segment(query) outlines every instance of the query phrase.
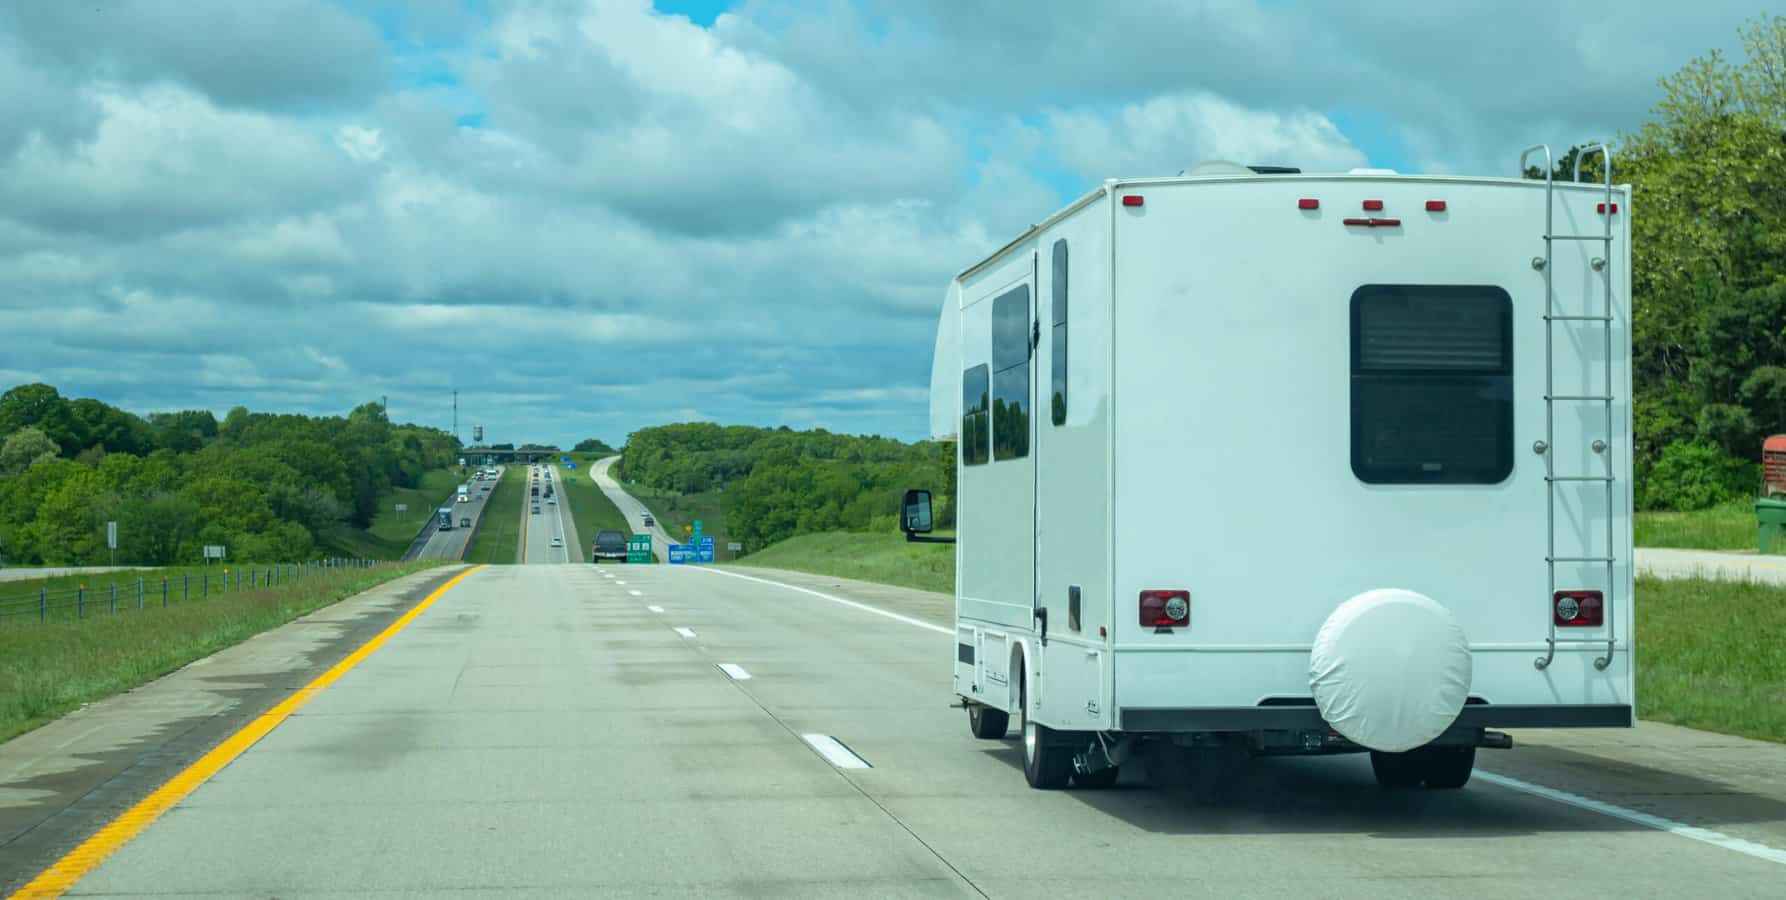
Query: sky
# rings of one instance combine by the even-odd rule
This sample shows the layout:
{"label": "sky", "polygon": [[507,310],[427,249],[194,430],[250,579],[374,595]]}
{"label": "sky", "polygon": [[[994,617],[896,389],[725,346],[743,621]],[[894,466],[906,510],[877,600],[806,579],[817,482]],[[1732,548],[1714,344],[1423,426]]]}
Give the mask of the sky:
{"label": "sky", "polygon": [[1105,178],[1172,174],[1209,158],[1334,172],[1365,165],[1428,173],[1510,174],[1522,146],[1612,137],[1639,128],[1661,93],[1656,81],[1712,48],[1736,49],[1738,27],[1766,10],[1760,2],[1504,2],[1253,0],[429,0],[48,0],[0,4],[0,387],[39,381],[143,413],[186,408],[339,414],[384,397],[393,419],[450,428],[455,390],[461,438],[482,424],[488,442],[620,442],[641,426],[696,420],[924,438],[934,323],[950,277]]}

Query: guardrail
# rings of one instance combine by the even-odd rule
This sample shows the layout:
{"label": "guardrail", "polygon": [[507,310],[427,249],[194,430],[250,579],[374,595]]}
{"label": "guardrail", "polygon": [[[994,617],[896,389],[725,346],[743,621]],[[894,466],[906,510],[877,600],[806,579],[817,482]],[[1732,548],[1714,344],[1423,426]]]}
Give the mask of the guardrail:
{"label": "guardrail", "polygon": [[65,616],[66,611],[73,610],[76,619],[168,606],[240,591],[282,586],[311,576],[351,569],[364,569],[392,562],[363,559],[330,558],[311,562],[231,568],[216,572],[182,573],[177,577],[144,578],[59,589],[39,588],[35,593],[0,594],[0,622],[34,620],[41,623]]}

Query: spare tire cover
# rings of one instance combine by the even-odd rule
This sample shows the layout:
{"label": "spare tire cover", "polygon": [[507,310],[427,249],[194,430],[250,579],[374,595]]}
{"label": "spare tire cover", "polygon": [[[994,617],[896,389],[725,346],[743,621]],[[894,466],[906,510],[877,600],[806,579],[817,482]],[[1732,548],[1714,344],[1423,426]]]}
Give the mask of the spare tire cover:
{"label": "spare tire cover", "polygon": [[1472,680],[1472,658],[1466,634],[1446,608],[1427,596],[1403,589],[1377,589],[1354,596],[1335,609],[1320,629],[1311,652],[1310,680],[1315,702],[1325,721],[1342,736],[1366,748],[1383,751],[1405,751],[1428,743],[1453,724],[1467,697]]}

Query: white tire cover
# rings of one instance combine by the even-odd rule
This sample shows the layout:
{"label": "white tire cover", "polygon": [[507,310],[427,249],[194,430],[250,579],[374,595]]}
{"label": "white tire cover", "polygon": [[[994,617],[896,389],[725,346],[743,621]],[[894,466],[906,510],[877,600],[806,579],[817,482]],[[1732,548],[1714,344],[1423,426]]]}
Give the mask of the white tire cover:
{"label": "white tire cover", "polygon": [[1452,724],[1466,701],[1472,680],[1472,659],[1466,634],[1447,609],[1427,596],[1403,589],[1378,589],[1356,595],[1340,605],[1326,620],[1316,638],[1311,655],[1310,680],[1315,703],[1325,720],[1342,736],[1366,748],[1383,751],[1405,751],[1432,741]]}

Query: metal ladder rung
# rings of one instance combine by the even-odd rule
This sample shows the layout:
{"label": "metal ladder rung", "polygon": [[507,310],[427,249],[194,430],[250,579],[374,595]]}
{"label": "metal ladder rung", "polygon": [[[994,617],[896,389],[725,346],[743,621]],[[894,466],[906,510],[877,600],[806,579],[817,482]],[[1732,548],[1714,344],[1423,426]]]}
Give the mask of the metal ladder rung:
{"label": "metal ladder rung", "polygon": [[1546,480],[1550,482],[1609,482],[1614,479],[1610,476],[1596,476],[1583,475],[1579,476],[1547,476]]}
{"label": "metal ladder rung", "polygon": [[1613,317],[1609,316],[1565,315],[1548,315],[1544,317],[1547,321],[1592,321],[1609,322],[1613,321]]}
{"label": "metal ladder rung", "polygon": [[1554,563],[1558,562],[1579,563],[1611,563],[1616,562],[1616,559],[1611,557],[1546,557],[1546,561]]}
{"label": "metal ladder rung", "polygon": [[1608,235],[1546,235],[1545,240],[1584,241],[1605,241],[1609,242],[1614,239]]}
{"label": "metal ladder rung", "polygon": [[1547,395],[1545,399],[1551,401],[1596,401],[1609,402],[1615,399],[1609,395]]}

